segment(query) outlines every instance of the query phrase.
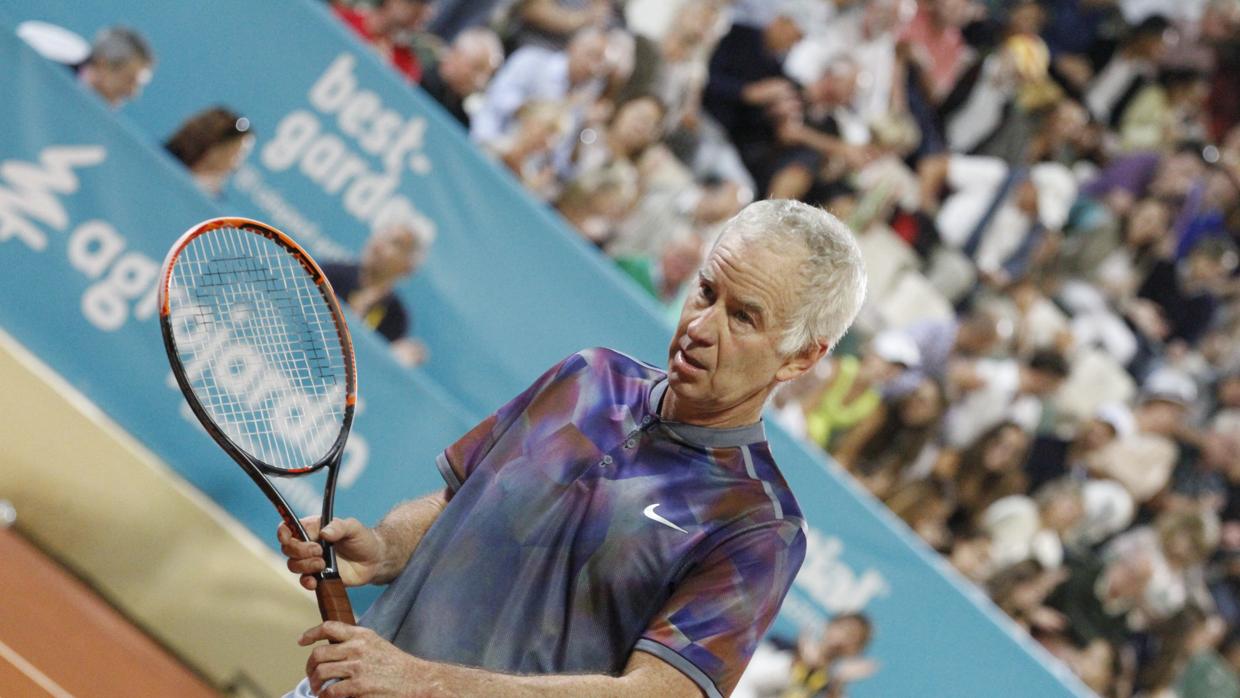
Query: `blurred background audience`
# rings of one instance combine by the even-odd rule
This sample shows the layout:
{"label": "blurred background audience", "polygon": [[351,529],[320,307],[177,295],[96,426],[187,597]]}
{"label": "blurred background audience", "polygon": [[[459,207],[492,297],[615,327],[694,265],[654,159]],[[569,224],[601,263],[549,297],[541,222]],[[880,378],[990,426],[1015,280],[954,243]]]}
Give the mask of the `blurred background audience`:
{"label": "blurred background audience", "polygon": [[[833,459],[1037,641],[1102,696],[1240,696],[1240,112],[1240,0],[1012,0],[336,0],[335,14],[463,126],[476,144],[672,314],[723,222],[755,197],[789,197],[826,207],[853,227],[870,272],[869,297],[855,328],[820,366],[776,394],[772,415],[796,436]],[[873,637],[883,634],[857,609],[843,609],[818,631],[764,642],[737,696],[840,696],[880,668],[863,656]],[[432,240],[414,227],[394,225],[378,228],[357,264],[329,265],[333,286],[409,365],[426,359],[393,286],[418,268]],[[216,194],[249,147],[249,122],[222,107],[195,114],[166,144],[205,189]],[[142,37],[118,26],[102,32],[76,69],[81,82],[115,107],[136,96],[154,61]]]}

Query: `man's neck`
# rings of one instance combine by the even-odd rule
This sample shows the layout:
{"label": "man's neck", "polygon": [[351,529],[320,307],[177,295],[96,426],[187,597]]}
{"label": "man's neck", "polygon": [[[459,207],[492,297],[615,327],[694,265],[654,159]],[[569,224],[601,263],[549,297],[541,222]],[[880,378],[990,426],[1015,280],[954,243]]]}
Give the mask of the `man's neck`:
{"label": "man's neck", "polygon": [[707,410],[696,410],[678,399],[670,385],[664,395],[659,415],[663,420],[710,428],[723,429],[741,427],[757,423],[760,419],[762,409],[771,391],[768,389],[750,396],[740,404],[715,412]]}
{"label": "man's neck", "polygon": [[359,288],[374,292],[381,292],[385,294],[391,290],[394,285],[394,281],[378,277],[364,266],[359,271],[358,282]]}

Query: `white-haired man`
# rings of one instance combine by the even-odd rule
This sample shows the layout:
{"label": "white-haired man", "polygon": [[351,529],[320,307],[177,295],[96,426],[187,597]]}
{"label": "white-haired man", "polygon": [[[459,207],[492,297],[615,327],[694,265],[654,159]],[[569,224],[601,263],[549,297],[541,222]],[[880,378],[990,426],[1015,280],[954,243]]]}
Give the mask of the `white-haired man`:
{"label": "white-haired man", "polygon": [[[619,696],[722,696],[731,691],[795,577],[806,549],[800,510],[769,453],[760,412],[775,387],[802,374],[824,356],[850,325],[863,299],[866,279],[858,250],[847,227],[824,211],[792,201],[761,201],[732,218],[705,260],[669,347],[667,372],[606,349],[585,350],[564,360],[436,458],[448,489],[397,507],[373,530],[351,519],[336,519],[321,534],[336,544],[345,584],[391,583],[357,628],[329,621],[306,632],[301,644],[332,640],[313,649],[298,696],[310,689],[330,698],[388,695]],[[278,532],[289,566],[309,589],[323,564],[318,544],[294,541],[285,527]]]}
{"label": "white-haired man", "polygon": [[441,50],[427,67],[420,86],[467,129],[470,121],[466,100],[476,94],[481,94],[487,87],[496,71],[503,62],[504,54],[500,40],[494,32],[484,27],[474,27],[459,33],[449,46]]}
{"label": "white-haired man", "polygon": [[412,317],[405,305],[395,293],[395,287],[414,273],[426,260],[435,236],[435,229],[415,221],[392,220],[378,226],[367,240],[358,263],[344,262],[325,263],[322,268],[338,297],[342,299],[361,320],[363,324],[386,338],[396,360],[405,366],[418,366],[427,360],[427,349],[421,341],[411,336]]}
{"label": "white-haired man", "polygon": [[135,30],[122,26],[102,28],[96,37],[87,60],[76,68],[79,81],[97,93],[111,108],[116,109],[137,96],[143,87],[151,79],[154,56],[147,41]]}

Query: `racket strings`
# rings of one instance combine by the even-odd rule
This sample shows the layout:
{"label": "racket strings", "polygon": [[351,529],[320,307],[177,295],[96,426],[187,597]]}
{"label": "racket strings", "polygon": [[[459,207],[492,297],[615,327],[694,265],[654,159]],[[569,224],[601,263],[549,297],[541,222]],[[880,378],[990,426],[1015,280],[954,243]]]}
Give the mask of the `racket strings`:
{"label": "racket strings", "polygon": [[293,470],[314,465],[326,455],[342,427],[346,386],[346,361],[331,308],[310,273],[279,243],[248,231],[224,228],[203,234],[187,245],[174,265],[169,287],[174,338],[191,387],[209,416],[232,441],[258,459],[278,468]]}

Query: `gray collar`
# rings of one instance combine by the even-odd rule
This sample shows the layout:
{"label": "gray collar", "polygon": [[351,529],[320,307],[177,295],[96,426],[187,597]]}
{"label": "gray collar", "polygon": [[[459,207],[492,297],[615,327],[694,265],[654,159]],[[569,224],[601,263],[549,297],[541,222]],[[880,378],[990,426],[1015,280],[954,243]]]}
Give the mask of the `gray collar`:
{"label": "gray collar", "polygon": [[686,443],[704,448],[716,448],[739,447],[767,441],[762,419],[752,424],[728,428],[713,428],[666,420],[660,417],[661,402],[668,387],[668,381],[665,375],[651,387],[647,402],[647,410],[653,421],[661,425],[677,439]]}

